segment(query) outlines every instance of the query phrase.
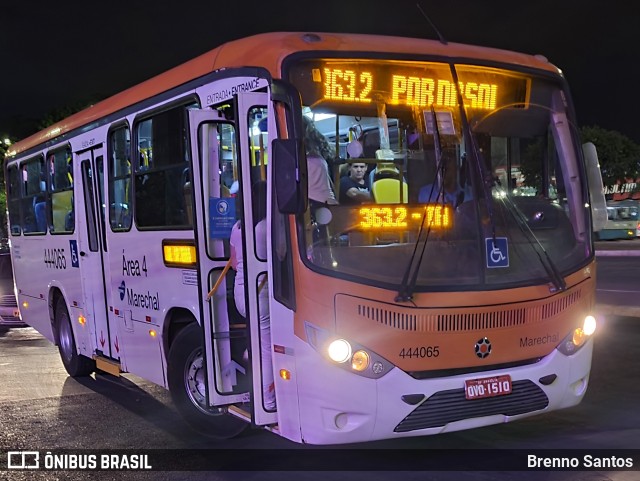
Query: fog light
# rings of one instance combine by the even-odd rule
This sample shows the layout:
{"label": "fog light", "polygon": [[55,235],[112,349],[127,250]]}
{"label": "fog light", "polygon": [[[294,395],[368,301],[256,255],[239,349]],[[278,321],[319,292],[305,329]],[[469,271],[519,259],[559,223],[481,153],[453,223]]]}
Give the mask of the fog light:
{"label": "fog light", "polygon": [[339,363],[343,363],[350,359],[351,355],[351,347],[347,340],[342,339],[338,339],[331,342],[328,347],[328,354],[330,358],[334,361]]}
{"label": "fog light", "polygon": [[359,350],[354,353],[351,361],[353,369],[360,372],[365,370],[369,365],[369,356],[367,352],[363,350]]}

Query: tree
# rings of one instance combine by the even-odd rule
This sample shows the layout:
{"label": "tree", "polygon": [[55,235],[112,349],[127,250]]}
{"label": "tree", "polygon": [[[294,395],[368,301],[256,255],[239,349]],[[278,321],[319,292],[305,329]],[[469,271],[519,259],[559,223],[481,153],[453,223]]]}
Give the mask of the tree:
{"label": "tree", "polygon": [[38,131],[43,130],[51,125],[93,105],[99,101],[100,97],[96,95],[89,98],[73,102],[66,106],[53,108],[38,121],[36,125]]}
{"label": "tree", "polygon": [[611,186],[615,185],[617,181],[623,181],[628,178],[635,179],[640,176],[640,146],[624,135],[616,131],[609,131],[596,126],[591,126],[587,127],[582,127],[580,133],[582,138],[582,142],[592,142],[596,147],[601,168],[602,176],[605,186]]}
{"label": "tree", "polygon": [[[6,190],[4,180],[4,169],[0,169],[0,238],[4,238],[7,237],[6,198]],[[0,132],[0,161],[4,164],[5,155],[11,144],[11,140],[8,135],[2,134]]]}
{"label": "tree", "polygon": [[[38,121],[34,121],[15,118],[11,123],[15,135],[11,135],[0,132],[0,159],[3,167],[6,154],[11,144],[15,140],[15,136],[26,137],[55,123],[73,114],[90,106],[99,100],[104,97],[95,94],[86,99],[74,102],[65,107],[55,108],[50,111],[42,118]],[[4,167],[0,170],[0,238],[7,237],[6,198],[6,190],[4,180]]]}

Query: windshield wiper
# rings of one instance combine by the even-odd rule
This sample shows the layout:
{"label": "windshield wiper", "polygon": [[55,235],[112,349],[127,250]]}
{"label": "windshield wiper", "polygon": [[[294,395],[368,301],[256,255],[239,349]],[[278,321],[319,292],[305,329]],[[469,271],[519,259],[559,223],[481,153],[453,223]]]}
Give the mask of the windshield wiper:
{"label": "windshield wiper", "polygon": [[501,201],[506,210],[512,215],[517,225],[527,241],[532,248],[548,275],[556,291],[562,291],[566,289],[566,282],[564,278],[560,273],[553,261],[530,227],[526,216],[518,207],[509,196],[501,196]]}
{"label": "windshield wiper", "polygon": [[[458,102],[462,128],[463,137],[470,150],[476,165],[477,171],[482,181],[482,191],[487,210],[491,228],[491,234],[495,242],[496,233],[491,194],[493,179],[490,172],[485,167],[478,149],[474,141],[464,106],[464,102],[455,65],[450,63],[450,68]],[[418,273],[426,247],[429,231],[428,231],[416,266],[413,271],[413,275],[409,283],[408,279],[413,265],[423,229],[426,215],[426,207],[425,214],[418,234],[418,238],[401,284],[401,288],[395,302],[406,302],[412,300]],[[434,146],[436,154],[437,172],[441,167],[441,140],[435,110],[432,103],[431,108],[434,130]],[[442,188],[442,181],[440,183],[438,200],[444,202]]]}
{"label": "windshield wiper", "polygon": [[464,105],[464,101],[460,87],[460,83],[455,66],[452,62],[450,66],[453,82],[456,89],[456,94],[460,112],[464,140],[466,145],[468,145],[479,176],[481,180],[482,194],[485,200],[487,212],[489,218],[493,240],[495,243],[496,232],[491,192],[494,184],[494,180],[491,173],[484,163],[483,158],[473,136]]}
{"label": "windshield wiper", "polygon": [[[484,163],[482,155],[477,146],[467,118],[464,103],[456,69],[454,64],[450,64],[453,82],[455,86],[460,113],[464,140],[472,156],[472,160],[476,167],[481,187],[481,194],[484,199],[490,226],[490,232],[495,245],[496,239],[496,229],[493,204],[492,190],[495,182],[491,173]],[[502,200],[506,210],[512,214],[519,228],[533,249],[556,290],[566,290],[566,282],[550,257],[529,226],[526,217],[517,207],[507,195]],[[425,211],[416,242],[402,281],[398,294],[395,299],[396,302],[412,302],[414,290],[430,232],[430,225],[426,232],[420,254],[416,263],[416,257],[425,225],[426,217],[426,206]],[[438,173],[442,167],[442,159],[441,140],[434,108],[432,104],[431,111],[434,128],[434,148]],[[442,189],[443,185],[440,181],[438,192],[438,201],[444,202]],[[428,198],[432,198],[434,186],[433,185]]]}
{"label": "windshield wiper", "polygon": [[[413,293],[417,280],[418,273],[422,262],[431,229],[431,225],[429,225],[426,231],[420,255],[415,266],[414,264],[427,218],[427,205],[425,205],[422,219],[413,251],[406,268],[400,288],[394,302],[413,302]],[[434,189],[438,184],[438,193],[437,200],[444,202],[444,192],[442,153],[442,144],[435,111],[432,104],[431,111],[434,133],[434,152],[436,163],[436,177],[435,181],[432,185],[427,199],[430,201],[433,197]],[[411,274],[413,269],[413,276]]]}
{"label": "windshield wiper", "polygon": [[[458,102],[460,106],[461,119],[465,137],[468,141],[481,178],[482,189],[486,204],[494,246],[496,241],[496,232],[491,191],[494,185],[494,179],[491,173],[483,161],[482,155],[477,146],[468,121],[464,107],[462,95],[459,87],[459,83],[455,65],[451,64],[450,66],[453,79],[457,94]],[[514,217],[516,223],[535,252],[557,291],[566,289],[566,283],[548,254],[544,248],[530,228],[525,215],[521,212],[508,196],[502,197],[503,204]],[[542,252],[542,254],[536,249],[536,245]]]}

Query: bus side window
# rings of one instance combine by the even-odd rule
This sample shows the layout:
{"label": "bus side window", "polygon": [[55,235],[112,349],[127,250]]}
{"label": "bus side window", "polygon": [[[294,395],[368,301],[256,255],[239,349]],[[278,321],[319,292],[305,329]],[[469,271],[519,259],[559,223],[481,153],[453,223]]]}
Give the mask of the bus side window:
{"label": "bus side window", "polygon": [[131,173],[130,150],[130,132],[127,126],[123,126],[117,128],[109,133],[108,154],[108,181],[109,219],[112,231],[128,231],[131,226]]}
{"label": "bus side window", "polygon": [[55,233],[68,233],[73,232],[75,225],[74,211],[73,182],[73,169],[72,158],[70,150],[66,149],[48,153],[48,161],[50,179],[52,224],[51,231]]}
{"label": "bus side window", "polygon": [[47,198],[46,185],[46,179],[44,165],[44,158],[40,157],[28,160],[22,164],[22,174],[24,185],[24,194],[21,204],[21,210],[23,217],[23,230],[25,234],[44,234],[47,230],[47,215],[46,202]]}
{"label": "bus side window", "polygon": [[21,195],[19,171],[17,165],[12,165],[8,168],[7,191],[7,199],[9,215],[9,221],[10,231],[12,235],[20,235],[22,231],[22,227],[20,217],[20,195]]}
{"label": "bus side window", "polygon": [[187,228],[192,226],[188,211],[184,192],[183,171],[188,165],[188,157],[186,153],[186,137],[185,112],[186,106],[180,106],[156,114],[137,123],[136,128],[136,139],[139,153],[134,173],[135,219],[138,227],[159,229],[172,228]]}

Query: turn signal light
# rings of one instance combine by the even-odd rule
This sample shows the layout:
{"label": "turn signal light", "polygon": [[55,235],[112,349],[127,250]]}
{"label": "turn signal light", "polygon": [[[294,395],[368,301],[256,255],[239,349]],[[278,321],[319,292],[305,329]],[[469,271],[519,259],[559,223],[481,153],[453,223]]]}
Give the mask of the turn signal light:
{"label": "turn signal light", "polygon": [[171,265],[178,266],[196,266],[196,252],[195,245],[189,244],[182,244],[166,242],[163,245],[163,259],[165,264],[169,266]]}
{"label": "turn signal light", "polygon": [[352,360],[351,358],[352,368],[356,371],[364,371],[369,366],[370,360],[370,356],[366,351],[362,350],[357,350],[353,355]]}

